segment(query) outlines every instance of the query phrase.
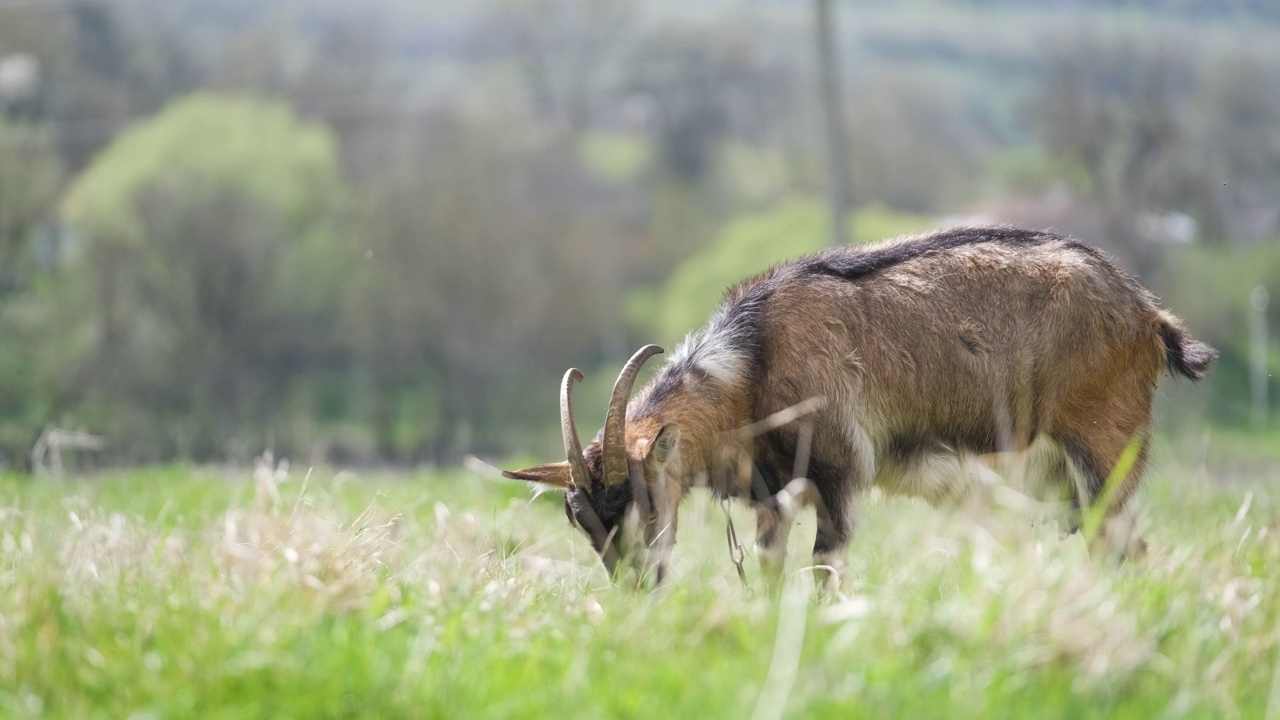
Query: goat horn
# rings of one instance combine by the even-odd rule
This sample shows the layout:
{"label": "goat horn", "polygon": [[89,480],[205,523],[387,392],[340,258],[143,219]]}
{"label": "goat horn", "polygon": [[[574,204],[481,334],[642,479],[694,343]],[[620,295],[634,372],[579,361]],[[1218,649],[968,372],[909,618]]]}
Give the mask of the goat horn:
{"label": "goat horn", "polygon": [[582,372],[576,368],[570,368],[563,377],[560,397],[560,409],[563,440],[572,482],[575,486],[585,491],[589,490],[589,478],[572,408],[572,386],[575,381],[581,382],[584,377]]}
{"label": "goat horn", "polygon": [[604,483],[610,485],[625,482],[629,474],[628,462],[625,444],[624,431],[627,402],[639,371],[649,357],[665,352],[659,345],[650,344],[639,349],[628,361],[621,371],[614,385],[604,428],[603,449]]}

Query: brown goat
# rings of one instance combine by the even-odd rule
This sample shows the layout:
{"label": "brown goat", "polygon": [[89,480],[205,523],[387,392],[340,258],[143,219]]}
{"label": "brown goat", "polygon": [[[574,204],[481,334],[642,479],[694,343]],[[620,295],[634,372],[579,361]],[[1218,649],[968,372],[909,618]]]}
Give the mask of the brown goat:
{"label": "brown goat", "polygon": [[[812,502],[820,507],[814,562],[836,567],[851,536],[855,498],[873,485],[940,503],[969,495],[986,471],[979,457],[1012,450],[1033,458],[1043,481],[1083,509],[1097,500],[1126,447],[1137,440],[1142,448],[1107,507],[1108,518],[1120,518],[1142,476],[1156,384],[1164,369],[1198,380],[1217,356],[1213,348],[1192,338],[1175,316],[1159,308],[1152,294],[1094,248],[1057,234],[999,227],[953,229],[866,246],[838,248],[779,265],[730,289],[706,327],[686,339],[648,385],[626,402],[642,363],[662,349],[651,345],[638,351],[619,374],[602,433],[582,451],[574,424],[569,389],[582,373],[570,369],[562,385],[561,414],[567,461],[504,473],[511,478],[539,482],[566,490],[566,513],[587,533],[610,573],[627,550],[661,580],[674,542],[679,501],[692,486],[706,484],[721,495],[750,499],[758,509],[757,547],[766,566],[779,567],[796,502]],[[751,434],[741,429],[815,397],[824,401],[805,421]]]}

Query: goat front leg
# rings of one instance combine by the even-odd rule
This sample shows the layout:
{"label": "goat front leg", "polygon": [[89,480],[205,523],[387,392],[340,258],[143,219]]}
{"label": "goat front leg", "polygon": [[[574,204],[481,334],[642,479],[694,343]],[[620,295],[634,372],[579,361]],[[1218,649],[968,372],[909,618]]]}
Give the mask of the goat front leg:
{"label": "goat front leg", "polygon": [[776,494],[756,506],[757,526],[756,550],[766,582],[772,587],[776,587],[780,581],[785,564],[788,538],[797,514],[806,506],[813,505],[819,507],[819,529],[829,522],[820,496],[811,482],[804,478],[796,478]]}
{"label": "goat front leg", "polygon": [[794,520],[794,512],[784,509],[777,495],[755,505],[757,532],[755,546],[762,573],[767,585],[774,589],[779,583],[785,563],[789,533]]}

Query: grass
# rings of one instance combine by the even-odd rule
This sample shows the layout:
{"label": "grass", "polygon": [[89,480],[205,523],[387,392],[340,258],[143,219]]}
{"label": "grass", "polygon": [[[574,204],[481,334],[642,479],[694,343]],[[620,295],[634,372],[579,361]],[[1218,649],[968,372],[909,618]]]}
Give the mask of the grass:
{"label": "grass", "polygon": [[[718,507],[695,495],[683,507],[674,587],[648,595],[609,585],[584,540],[568,526],[556,497],[531,499],[522,487],[458,471],[395,477],[295,472],[279,486],[279,498],[259,492],[250,473],[170,468],[55,482],[0,478],[0,716],[12,718],[637,717],[1133,717],[1280,717],[1280,493],[1265,479],[1214,480],[1213,466],[1169,460],[1156,467],[1144,495],[1144,526],[1153,551],[1142,560],[1116,568],[1087,558],[1081,539],[1016,522],[983,531],[912,501],[869,498],[840,597],[811,598],[802,546],[813,536],[811,514],[793,536],[790,581],[778,596],[762,591],[753,558],[747,561],[752,588],[742,589],[727,558]],[[750,516],[739,511],[739,532],[750,533]]]}

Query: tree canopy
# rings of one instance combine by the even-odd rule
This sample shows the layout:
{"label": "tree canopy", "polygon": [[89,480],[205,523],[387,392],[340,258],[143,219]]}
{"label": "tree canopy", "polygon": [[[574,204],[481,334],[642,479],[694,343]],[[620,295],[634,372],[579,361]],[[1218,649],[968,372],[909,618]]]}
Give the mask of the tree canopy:
{"label": "tree canopy", "polygon": [[[258,100],[201,94],[177,102],[152,119],[122,134],[76,179],[67,194],[63,213],[74,237],[55,305],[63,311],[62,331],[81,340],[70,376],[77,380],[68,408],[74,416],[114,426],[125,437],[163,431],[171,443],[215,446],[240,427],[261,428],[294,379],[289,368],[302,356],[339,355],[334,325],[342,306],[342,277],[351,269],[352,252],[340,230],[344,202],[333,141],[324,127],[302,122],[285,106]],[[156,420],[132,429],[108,418],[131,417],[119,404]]]}

